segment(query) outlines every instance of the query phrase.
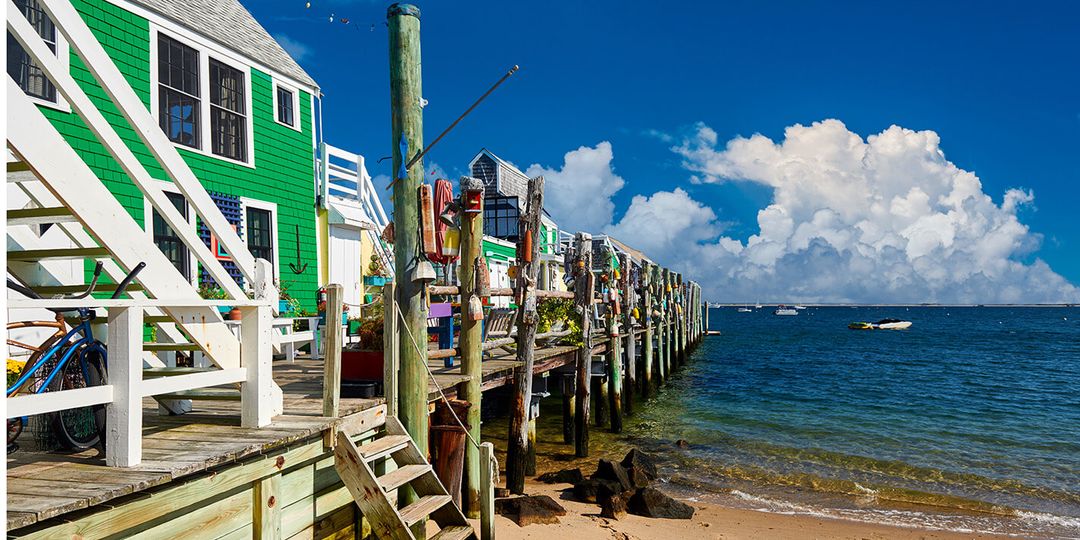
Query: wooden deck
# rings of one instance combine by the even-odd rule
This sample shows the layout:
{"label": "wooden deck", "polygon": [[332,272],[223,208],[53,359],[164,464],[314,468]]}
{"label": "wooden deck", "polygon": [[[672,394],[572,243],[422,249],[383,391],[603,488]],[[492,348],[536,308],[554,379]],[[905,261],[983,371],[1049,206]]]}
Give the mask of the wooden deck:
{"label": "wooden deck", "polygon": [[[181,416],[158,416],[156,402],[150,399],[144,401],[143,461],[137,468],[106,468],[102,453],[96,449],[74,454],[32,451],[32,434],[23,435],[24,448],[7,457],[7,530],[11,531],[46,520],[106,503],[114,499],[157,488],[255,456],[270,454],[285,447],[324,434],[343,419],[322,417],[323,361],[302,357],[293,362],[281,360],[274,362],[274,378],[284,391],[284,414],[274,418],[271,426],[255,429],[239,428],[239,405],[237,401],[194,400],[192,412]],[[483,390],[508,384],[517,363],[511,353],[487,357],[483,363]],[[575,362],[575,346],[555,346],[536,351],[534,373],[538,374]],[[437,383],[449,398],[456,396],[456,385],[466,379],[460,372],[460,363],[448,369],[441,360],[432,360],[430,364]],[[344,417],[378,405],[383,400],[342,398],[340,415]],[[430,399],[439,399],[438,389],[432,383]]]}

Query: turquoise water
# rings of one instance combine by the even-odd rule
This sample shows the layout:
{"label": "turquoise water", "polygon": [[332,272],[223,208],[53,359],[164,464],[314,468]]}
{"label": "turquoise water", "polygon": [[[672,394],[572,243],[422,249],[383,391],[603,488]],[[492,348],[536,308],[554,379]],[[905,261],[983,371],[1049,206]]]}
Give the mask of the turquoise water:
{"label": "turquoise water", "polygon": [[[711,326],[723,335],[706,337],[689,362],[648,406],[641,407],[626,428],[631,441],[663,454],[674,483],[706,490],[741,505],[774,511],[817,514],[969,531],[1004,532],[1023,535],[1080,537],[1080,308],[810,308],[793,317],[774,316],[769,308],[739,314],[735,308],[711,309]],[[849,321],[876,321],[888,316],[913,321],[913,327],[903,331],[848,331]],[[685,438],[691,446],[679,450],[671,442]]]}

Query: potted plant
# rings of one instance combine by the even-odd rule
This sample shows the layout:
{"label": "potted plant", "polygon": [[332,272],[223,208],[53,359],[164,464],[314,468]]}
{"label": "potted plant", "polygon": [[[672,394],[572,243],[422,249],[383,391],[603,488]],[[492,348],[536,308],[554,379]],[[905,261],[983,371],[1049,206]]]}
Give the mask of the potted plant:
{"label": "potted plant", "polygon": [[[224,290],[218,285],[209,283],[204,283],[199,286],[198,292],[201,298],[209,300],[226,300],[228,297]],[[223,315],[229,314],[232,309],[236,309],[228,306],[217,306],[218,311]]]}
{"label": "potted plant", "polygon": [[361,324],[364,321],[359,317],[349,317],[348,320],[348,324],[347,331],[348,335],[353,336],[358,335]]}
{"label": "potted plant", "polygon": [[364,381],[381,381],[383,377],[383,314],[381,304],[376,304],[367,310],[367,316],[357,319],[357,331],[358,341],[342,351],[341,376],[343,380]]}

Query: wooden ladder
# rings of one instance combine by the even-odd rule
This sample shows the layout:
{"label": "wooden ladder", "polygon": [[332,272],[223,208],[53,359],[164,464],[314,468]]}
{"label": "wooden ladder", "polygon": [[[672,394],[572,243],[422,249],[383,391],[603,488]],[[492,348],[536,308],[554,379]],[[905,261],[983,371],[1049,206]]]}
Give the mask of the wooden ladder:
{"label": "wooden ladder", "polygon": [[[417,540],[410,528],[429,516],[441,529],[429,540],[478,540],[477,535],[438,478],[420,450],[396,417],[386,415],[380,437],[358,446],[352,440],[358,433],[350,433],[347,427],[337,433],[335,449],[335,466],[340,477],[349,490],[362,513],[369,521],[375,534],[385,540]],[[409,485],[416,492],[417,500],[400,509],[397,502],[397,489]],[[364,431],[380,427],[367,424],[362,427]],[[381,475],[376,475],[377,468],[391,471]]]}

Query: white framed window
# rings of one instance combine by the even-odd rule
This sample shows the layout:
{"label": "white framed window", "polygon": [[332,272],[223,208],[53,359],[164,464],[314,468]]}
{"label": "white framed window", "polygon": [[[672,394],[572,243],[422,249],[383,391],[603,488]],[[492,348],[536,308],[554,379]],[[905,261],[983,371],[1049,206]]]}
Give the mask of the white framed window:
{"label": "white framed window", "polygon": [[244,197],[240,197],[241,208],[243,217],[243,232],[242,237],[253,257],[265,259],[271,263],[276,282],[280,283],[279,246],[279,240],[277,214],[277,204]]}
{"label": "white framed window", "polygon": [[188,35],[163,30],[151,23],[151,95],[152,111],[164,132],[177,146],[230,162],[254,168],[253,122],[251,116],[251,71],[249,67],[222,50],[213,48]]}
{"label": "white framed window", "polygon": [[[197,261],[181,238],[169,225],[149,201],[144,196],[144,220],[145,230],[148,236],[184,277],[190,283],[196,283],[198,276]],[[196,218],[195,213],[187,202],[185,197],[170,182],[159,182],[168,199],[187,221],[187,229],[196,232]]]}
{"label": "white framed window", "polygon": [[[70,107],[33,59],[22,47],[9,31],[7,37],[7,73],[35,103],[65,112],[71,112]],[[55,25],[41,7],[38,0],[14,0],[15,4],[45,43],[47,47],[55,53],[66,71],[70,64],[70,54],[68,44],[57,30]]]}
{"label": "white framed window", "polygon": [[289,127],[297,131],[302,131],[302,127],[300,122],[299,91],[295,88],[275,81],[273,95],[273,109],[275,117],[275,121],[279,124]]}

